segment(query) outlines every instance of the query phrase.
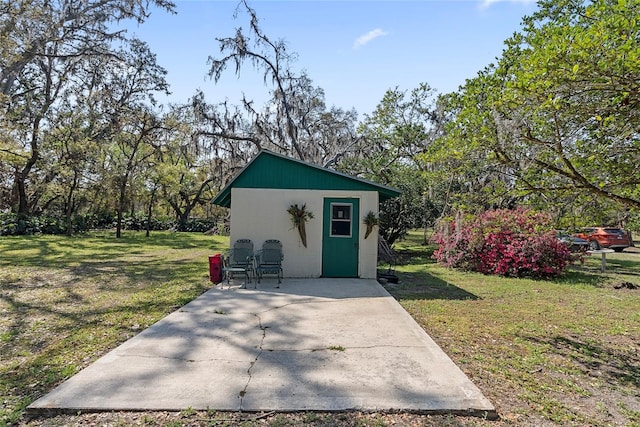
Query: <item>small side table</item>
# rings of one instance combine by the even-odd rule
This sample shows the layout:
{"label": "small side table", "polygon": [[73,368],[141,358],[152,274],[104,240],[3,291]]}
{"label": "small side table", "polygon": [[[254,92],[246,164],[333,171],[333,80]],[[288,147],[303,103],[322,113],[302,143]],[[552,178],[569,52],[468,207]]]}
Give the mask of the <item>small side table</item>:
{"label": "small side table", "polygon": [[614,253],[615,251],[611,249],[601,249],[599,250],[591,250],[587,251],[587,254],[591,255],[592,254],[601,254],[601,271],[604,272],[606,271],[606,254],[609,253]]}

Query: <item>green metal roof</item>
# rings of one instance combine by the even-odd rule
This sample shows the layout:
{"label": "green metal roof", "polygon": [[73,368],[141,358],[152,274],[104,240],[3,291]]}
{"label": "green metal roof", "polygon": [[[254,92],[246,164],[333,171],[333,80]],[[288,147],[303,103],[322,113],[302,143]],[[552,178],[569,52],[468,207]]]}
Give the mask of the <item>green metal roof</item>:
{"label": "green metal roof", "polygon": [[231,188],[295,189],[314,190],[340,190],[377,191],[381,202],[400,195],[400,191],[392,188],[315,165],[265,150],[261,150],[225,187],[213,200],[214,204],[225,207],[231,207]]}

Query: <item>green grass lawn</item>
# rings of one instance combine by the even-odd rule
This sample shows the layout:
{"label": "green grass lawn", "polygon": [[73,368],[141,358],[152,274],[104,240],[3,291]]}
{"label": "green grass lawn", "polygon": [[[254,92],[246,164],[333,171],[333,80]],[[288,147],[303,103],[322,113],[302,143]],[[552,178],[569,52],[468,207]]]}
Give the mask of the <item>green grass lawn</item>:
{"label": "green grass lawn", "polygon": [[599,272],[600,258],[589,257],[583,266],[575,266],[562,278],[555,281],[498,278],[446,269],[436,265],[430,257],[433,247],[421,246],[421,233],[412,233],[398,245],[400,283],[385,285],[391,293],[496,406],[501,418],[497,421],[451,416],[423,416],[411,414],[269,414],[263,415],[200,413],[186,408],[181,414],[93,414],[29,420],[23,416],[24,407],[111,349],[209,289],[207,257],[228,248],[228,238],[188,233],[154,233],[149,240],[141,233],[127,233],[119,240],[112,233],[104,232],[72,237],[52,236],[0,237],[0,400],[0,424],[47,425],[238,425],[309,425],[364,426],[403,425],[495,426],[518,425],[640,425],[640,289],[615,288],[622,284],[640,285],[640,251],[608,255],[608,272]]}
{"label": "green grass lawn", "polygon": [[[511,420],[517,424],[536,425],[547,423],[585,425],[640,425],[640,252],[608,254],[606,273],[600,273],[600,256],[587,256],[584,265],[573,266],[563,278],[552,281],[501,278],[446,269],[434,263],[429,256],[433,249],[421,245],[422,234],[413,233],[398,244],[400,285],[386,285],[390,292],[460,367],[466,372],[498,409],[503,420]],[[616,288],[629,284],[636,285],[638,289]]]}
{"label": "green grass lawn", "polygon": [[18,421],[24,407],[103,354],[202,293],[211,285],[208,279],[208,256],[228,247],[228,238],[216,237],[187,233],[155,233],[149,240],[141,233],[125,233],[122,239],[116,239],[113,234],[105,232],[72,237],[50,236],[0,237],[0,356],[0,394],[4,403],[0,413],[0,424]]}

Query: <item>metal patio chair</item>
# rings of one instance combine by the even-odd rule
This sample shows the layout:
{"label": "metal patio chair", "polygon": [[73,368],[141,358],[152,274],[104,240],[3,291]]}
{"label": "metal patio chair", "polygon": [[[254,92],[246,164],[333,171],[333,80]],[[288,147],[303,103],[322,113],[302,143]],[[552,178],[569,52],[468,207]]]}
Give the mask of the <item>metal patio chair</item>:
{"label": "metal patio chair", "polygon": [[257,252],[254,258],[254,270],[259,284],[263,276],[268,274],[273,275],[277,275],[278,281],[278,288],[281,283],[282,275],[283,275],[282,262],[284,258],[282,246],[281,242],[279,240],[271,239],[264,242],[261,250]]}
{"label": "metal patio chair", "polygon": [[240,239],[236,241],[223,261],[223,274],[226,279],[228,286],[234,274],[242,273],[245,277],[245,286],[252,281],[253,269],[253,255],[254,247],[253,242],[249,239]]}

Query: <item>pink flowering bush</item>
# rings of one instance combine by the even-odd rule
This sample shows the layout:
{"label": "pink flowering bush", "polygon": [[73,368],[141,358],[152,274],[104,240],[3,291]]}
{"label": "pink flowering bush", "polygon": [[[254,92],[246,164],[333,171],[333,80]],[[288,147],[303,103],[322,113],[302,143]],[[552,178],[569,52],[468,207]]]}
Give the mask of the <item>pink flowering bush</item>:
{"label": "pink flowering bush", "polygon": [[438,224],[433,240],[439,247],[434,253],[434,258],[443,265],[488,274],[513,277],[549,278],[561,275],[567,266],[573,262],[572,254],[567,247],[556,239],[548,215],[530,210],[520,208],[515,210],[492,210],[476,216],[458,214],[454,217],[443,220]]}

